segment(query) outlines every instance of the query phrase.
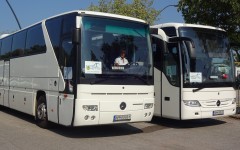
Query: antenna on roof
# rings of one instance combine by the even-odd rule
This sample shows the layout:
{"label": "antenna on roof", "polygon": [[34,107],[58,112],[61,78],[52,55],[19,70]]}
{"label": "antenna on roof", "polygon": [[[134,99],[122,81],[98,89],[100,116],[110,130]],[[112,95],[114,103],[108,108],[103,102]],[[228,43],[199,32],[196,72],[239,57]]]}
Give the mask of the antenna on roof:
{"label": "antenna on roof", "polygon": [[9,0],[6,0],[7,3],[13,14],[16,20],[20,30],[21,30],[21,26],[17,17],[13,9],[8,1]]}

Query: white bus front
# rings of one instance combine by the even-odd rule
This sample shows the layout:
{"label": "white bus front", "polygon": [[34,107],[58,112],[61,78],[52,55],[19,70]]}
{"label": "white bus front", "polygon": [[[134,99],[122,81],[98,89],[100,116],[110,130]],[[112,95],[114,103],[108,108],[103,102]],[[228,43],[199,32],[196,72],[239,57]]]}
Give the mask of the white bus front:
{"label": "white bus front", "polygon": [[[78,49],[77,80],[77,87],[74,111],[74,119],[73,126],[88,125],[105,124],[129,122],[150,121],[153,115],[154,99],[153,76],[152,53],[149,32],[149,28],[146,23],[130,20],[110,17],[92,16],[82,14],[77,20],[81,30],[80,35],[80,45]],[[123,49],[125,53],[125,60],[129,62],[125,65],[120,65],[115,63],[116,58],[123,59],[120,56]]]}
{"label": "white bus front", "polygon": [[236,110],[236,94],[233,87],[234,79],[234,75],[232,59],[229,49],[229,43],[225,32],[218,29],[197,26],[179,26],[177,27],[167,27],[165,26],[161,28],[167,35],[175,38],[169,38],[165,46],[166,50],[165,51],[160,49],[162,54],[158,57],[155,51],[154,57],[158,60],[154,60],[155,64],[155,87],[156,97],[155,114],[159,116],[170,118],[183,120],[190,119],[211,118],[221,116],[226,116],[235,114]]}

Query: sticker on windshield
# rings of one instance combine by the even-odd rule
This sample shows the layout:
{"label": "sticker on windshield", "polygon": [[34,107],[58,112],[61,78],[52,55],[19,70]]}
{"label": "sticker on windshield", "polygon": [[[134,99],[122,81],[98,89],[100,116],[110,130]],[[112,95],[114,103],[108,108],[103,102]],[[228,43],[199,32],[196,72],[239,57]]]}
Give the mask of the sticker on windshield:
{"label": "sticker on windshield", "polygon": [[194,82],[202,83],[202,73],[200,72],[190,72],[190,81],[191,83]]}
{"label": "sticker on windshield", "polygon": [[85,61],[85,73],[88,74],[102,74],[102,63],[98,61]]}

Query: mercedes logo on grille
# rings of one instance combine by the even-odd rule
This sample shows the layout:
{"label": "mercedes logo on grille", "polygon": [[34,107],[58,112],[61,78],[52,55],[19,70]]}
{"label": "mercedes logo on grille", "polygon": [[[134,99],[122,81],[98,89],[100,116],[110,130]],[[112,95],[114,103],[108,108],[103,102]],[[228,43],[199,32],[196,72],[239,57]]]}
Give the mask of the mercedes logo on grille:
{"label": "mercedes logo on grille", "polygon": [[123,110],[126,108],[126,103],[124,102],[123,101],[120,105],[120,109]]}
{"label": "mercedes logo on grille", "polygon": [[219,99],[216,103],[217,106],[220,106],[221,103]]}

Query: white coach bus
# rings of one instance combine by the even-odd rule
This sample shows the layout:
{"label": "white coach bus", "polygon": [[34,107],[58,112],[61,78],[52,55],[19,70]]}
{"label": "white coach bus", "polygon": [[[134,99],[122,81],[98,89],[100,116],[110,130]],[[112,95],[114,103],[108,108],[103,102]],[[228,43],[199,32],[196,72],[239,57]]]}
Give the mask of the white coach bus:
{"label": "white coach bus", "polygon": [[[67,126],[77,126],[120,123],[144,121],[149,121],[152,119],[154,107],[154,96],[153,73],[152,51],[149,30],[149,26],[145,21],[129,17],[104,13],[85,11],[74,11],[50,18],[8,36],[0,39],[0,105],[26,113],[35,116],[36,122],[40,127],[46,128],[52,122]],[[126,65],[116,64],[115,61],[120,55],[120,51],[124,51],[128,63]]]}
{"label": "white coach bus", "polygon": [[168,23],[157,25],[151,27],[154,61],[154,74],[155,96],[155,108],[154,115],[174,119],[181,120],[207,118],[232,115],[236,113],[236,94],[233,87],[234,83],[234,70],[232,57],[230,51],[229,42],[224,30],[217,28],[208,26],[176,23]]}

